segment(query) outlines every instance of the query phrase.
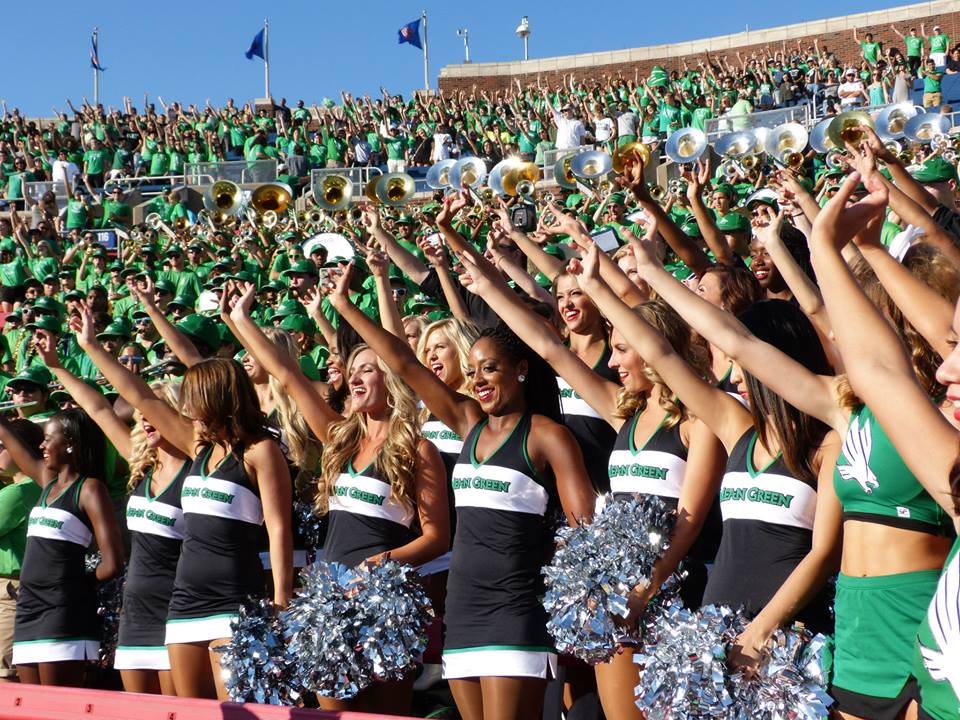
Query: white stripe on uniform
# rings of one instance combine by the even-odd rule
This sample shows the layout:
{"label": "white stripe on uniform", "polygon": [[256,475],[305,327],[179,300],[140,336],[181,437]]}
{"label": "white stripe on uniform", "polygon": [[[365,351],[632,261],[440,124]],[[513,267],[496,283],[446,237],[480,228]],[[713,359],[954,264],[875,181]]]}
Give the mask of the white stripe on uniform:
{"label": "white stripe on uniform", "polygon": [[478,469],[467,463],[458,463],[453,470],[452,482],[456,507],[480,507],[490,509],[512,511],[544,515],[549,499],[547,491],[530,477],[514,469],[492,465],[482,465]]}

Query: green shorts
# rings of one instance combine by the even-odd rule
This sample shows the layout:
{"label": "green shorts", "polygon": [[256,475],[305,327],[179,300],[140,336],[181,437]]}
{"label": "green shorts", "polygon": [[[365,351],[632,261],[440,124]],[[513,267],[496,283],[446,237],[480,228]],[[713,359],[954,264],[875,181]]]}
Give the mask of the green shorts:
{"label": "green shorts", "polygon": [[879,698],[896,698],[911,675],[916,633],[936,589],[941,570],[932,570],[875,577],[853,577],[842,574],[837,579],[835,603],[835,641],[832,685],[852,692]]}

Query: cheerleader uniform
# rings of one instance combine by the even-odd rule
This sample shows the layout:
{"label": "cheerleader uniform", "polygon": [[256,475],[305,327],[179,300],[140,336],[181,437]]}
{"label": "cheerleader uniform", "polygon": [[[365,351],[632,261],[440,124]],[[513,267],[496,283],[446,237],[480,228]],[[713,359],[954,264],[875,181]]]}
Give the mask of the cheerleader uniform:
{"label": "cheerleader uniform", "polygon": [[[815,488],[794,477],[780,454],[763,468],[754,468],[753,454],[757,439],[756,429],[750,428],[739,440],[729,456],[721,485],[720,504],[723,521],[721,540],[716,560],[705,589],[703,603],[727,605],[734,608],[743,607],[748,617],[753,617],[763,609],[811,548],[817,496]],[[826,593],[822,591],[794,618],[815,632],[830,630]]]}
{"label": "cheerleader uniform", "polygon": [[154,498],[150,493],[151,473],[145,475],[129,498],[126,511],[126,523],[131,536],[131,551],[124,588],[114,668],[120,670],[137,669],[170,670],[169,657],[165,646],[166,620],[184,533],[184,522],[181,500],[183,483],[191,467],[190,461],[185,461],[173,480]]}
{"label": "cheerleader uniform", "polygon": [[[439,452],[443,462],[448,480],[447,493],[450,524],[450,548],[452,549],[456,526],[456,514],[454,500],[454,496],[451,485],[452,475],[463,446],[463,440],[451,429],[431,413],[422,427],[421,435],[433,444]],[[447,571],[450,563],[451,550],[428,562],[418,568],[419,573],[425,576]]]}
{"label": "cheerleader uniform", "polygon": [[[639,449],[635,442],[636,426],[641,413],[636,413],[630,421],[624,423],[617,435],[608,465],[609,485],[615,500],[628,500],[638,495],[655,495],[663,500],[668,510],[677,510],[685,474],[688,452],[682,441],[679,422],[667,428],[665,424],[670,415],[665,415],[658,427]],[[707,565],[713,562],[720,539],[721,525],[718,502],[714,502],[698,536],[681,565],[686,574],[681,590],[681,596],[688,607],[695,608],[700,607],[707,578]]]}
{"label": "cheerleader uniform", "polygon": [[[831,692],[843,712],[877,720],[892,720],[916,695],[916,682],[911,678],[916,631],[925,615],[941,574],[938,569],[888,575],[863,577],[840,574],[837,581],[835,606],[836,616],[835,644]],[[834,488],[843,510],[843,518],[891,526],[941,536],[953,536],[953,528],[948,516],[924,489],[907,467],[868,407],[862,406],[852,414],[843,446],[834,471]]]}
{"label": "cheerleader uniform", "polygon": [[81,477],[68,487],[53,502],[47,502],[54,482],[47,485],[29,516],[26,544],[16,608],[12,661],[14,665],[49,662],[95,660],[99,655],[100,633],[94,577],[85,571],[85,553],[93,538],[92,524],[78,502],[85,478]]}
{"label": "cheerleader uniform", "polygon": [[539,600],[545,591],[540,569],[549,558],[554,532],[547,519],[556,494],[554,478],[541,476],[531,465],[526,449],[531,423],[530,414],[524,414],[506,440],[482,462],[476,461],[476,442],[488,419],[482,420],[469,432],[452,478],[459,523],[448,578],[442,675],[448,679],[488,676],[503,676],[549,678],[556,676],[557,658],[546,627],[547,615]]}
{"label": "cheerleader uniform", "polygon": [[[274,409],[268,417],[270,434],[279,446],[286,462],[291,480],[291,496],[295,501],[297,497],[296,487],[299,469],[291,460],[289,447],[286,442],[286,436],[279,424],[278,412]],[[294,512],[292,518],[292,530],[293,544],[292,565],[294,569],[305,567],[308,563],[306,545],[298,517]],[[261,531],[260,549],[259,556],[263,569],[269,572],[272,568],[269,550],[269,535],[264,525]]]}
{"label": "cheerleader uniform", "polygon": [[917,680],[920,696],[920,720],[960,720],[960,540],[956,540],[947,558],[933,597],[919,627],[914,654],[913,673]]}
{"label": "cheerleader uniform", "polygon": [[329,502],[329,525],[324,551],[326,561],[341,563],[352,567],[371,556],[403,546],[416,537],[412,527],[415,514],[413,504],[400,502],[392,493],[389,481],[382,477],[372,462],[360,472],[355,472],[351,459],[336,480]]}
{"label": "cheerleader uniform", "polygon": [[[582,451],[588,475],[596,492],[603,495],[610,491],[607,461],[613,448],[617,434],[610,424],[561,377],[557,375],[557,381],[564,424],[570,429]],[[611,352],[605,342],[603,353],[592,369],[598,376],[615,383],[619,382],[616,372],[608,366]]]}
{"label": "cheerleader uniform", "polygon": [[165,644],[198,642],[231,637],[231,622],[238,618],[239,608],[248,597],[262,597],[265,590],[263,573],[258,553],[263,511],[258,489],[250,480],[242,462],[242,451],[229,452],[212,471],[207,469],[212,446],[203,446],[194,460],[182,487],[181,502],[185,524],[184,537],[167,619]]}

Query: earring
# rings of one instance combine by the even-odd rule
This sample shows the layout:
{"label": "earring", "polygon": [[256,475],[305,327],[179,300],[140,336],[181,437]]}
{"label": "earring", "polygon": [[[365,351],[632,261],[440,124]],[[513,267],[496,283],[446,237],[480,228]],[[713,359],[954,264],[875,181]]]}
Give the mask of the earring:
{"label": "earring", "polygon": [[522,374],[518,376],[518,381],[521,383],[525,382],[526,376]]}
{"label": "earring", "polygon": [[65,450],[68,454],[72,454],[73,452],[73,447],[69,447]]}

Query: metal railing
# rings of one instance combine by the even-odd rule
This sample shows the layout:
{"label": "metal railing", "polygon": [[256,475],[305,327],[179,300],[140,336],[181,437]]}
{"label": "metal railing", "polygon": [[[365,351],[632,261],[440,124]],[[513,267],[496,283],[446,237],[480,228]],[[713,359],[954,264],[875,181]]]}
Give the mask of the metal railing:
{"label": "metal railing", "polygon": [[109,194],[114,187],[120,187],[125,193],[136,188],[143,197],[150,197],[160,194],[176,185],[181,185],[185,183],[185,175],[179,174],[177,175],[151,176],[134,176],[113,178],[104,182],[104,194]]}
{"label": "metal railing", "polygon": [[371,166],[363,167],[327,168],[312,169],[310,173],[310,182],[304,189],[304,194],[309,193],[315,185],[322,182],[323,178],[333,175],[340,175],[348,177],[353,184],[352,197],[357,198],[364,195],[364,187],[372,178],[384,174],[379,167]]}
{"label": "metal railing", "polygon": [[799,105],[741,115],[726,115],[716,118],[707,119],[704,124],[704,130],[708,139],[711,143],[727,133],[761,127],[773,128],[786,122],[796,122],[809,127],[812,114],[811,104],[805,102]]}
{"label": "metal railing", "polygon": [[189,186],[209,184],[211,180],[228,180],[239,184],[252,183],[264,183],[276,181],[278,173],[278,165],[276,160],[271,159],[247,161],[245,160],[192,163],[186,164],[185,175],[185,184]]}
{"label": "metal railing", "polygon": [[[50,181],[28,181],[23,184],[23,194],[25,198],[29,198],[32,204],[38,203],[40,199],[46,192],[53,191],[55,196],[58,207],[64,207],[67,201],[66,188],[63,183]],[[79,180],[75,179],[75,183]]]}

